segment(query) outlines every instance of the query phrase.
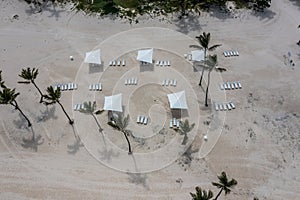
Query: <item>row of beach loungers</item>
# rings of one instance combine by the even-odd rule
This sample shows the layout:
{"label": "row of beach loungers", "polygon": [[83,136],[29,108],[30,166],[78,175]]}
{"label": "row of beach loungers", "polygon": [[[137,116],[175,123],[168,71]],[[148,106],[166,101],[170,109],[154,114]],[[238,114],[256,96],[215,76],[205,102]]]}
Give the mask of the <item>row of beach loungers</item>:
{"label": "row of beach loungers", "polygon": [[55,89],[60,88],[61,91],[70,90],[76,90],[77,88],[77,84],[75,83],[66,83],[64,84],[55,84],[54,86],[54,90],[57,90]]}
{"label": "row of beach loungers", "polygon": [[80,103],[82,104],[75,104],[73,107],[74,112],[75,111],[80,111],[78,110],[84,109],[84,103]]}
{"label": "row of beach loungers", "polygon": [[172,119],[171,119],[169,124],[169,128],[177,128],[175,129],[179,128],[180,124],[180,120],[179,120],[175,118],[174,118]]}
{"label": "row of beach loungers", "polygon": [[139,124],[142,124],[147,125],[148,121],[148,117],[142,115],[138,115],[137,117],[137,121],[135,121]]}
{"label": "row of beach loungers", "polygon": [[215,110],[218,111],[224,111],[228,110],[235,109],[235,106],[233,102],[229,102],[227,103],[215,103]]}
{"label": "row of beach loungers", "polygon": [[122,60],[113,60],[109,62],[109,66],[125,66],[125,64],[126,64],[124,59]]}
{"label": "row of beach loungers", "polygon": [[220,89],[222,90],[226,89],[224,90],[237,89],[242,89],[242,85],[241,85],[240,81],[236,81],[232,82],[225,82],[220,84]]}
{"label": "row of beach loungers", "polygon": [[177,83],[177,80],[176,79],[172,80],[166,79],[162,81],[162,86],[172,86],[176,87]]}
{"label": "row of beach loungers", "polygon": [[156,66],[162,66],[160,67],[170,66],[170,61],[169,60],[165,60],[163,61],[157,60],[156,62]]}
{"label": "row of beach loungers", "polygon": [[138,79],[136,78],[127,78],[129,79],[125,79],[125,85],[137,85],[138,81]]}
{"label": "row of beach loungers", "polygon": [[225,57],[235,56],[239,56],[239,52],[237,50],[233,51],[229,50],[231,51],[224,51],[223,53]]}
{"label": "row of beach loungers", "polygon": [[96,83],[98,84],[90,84],[89,86],[89,90],[92,91],[101,91],[102,89],[102,84],[100,83]]}

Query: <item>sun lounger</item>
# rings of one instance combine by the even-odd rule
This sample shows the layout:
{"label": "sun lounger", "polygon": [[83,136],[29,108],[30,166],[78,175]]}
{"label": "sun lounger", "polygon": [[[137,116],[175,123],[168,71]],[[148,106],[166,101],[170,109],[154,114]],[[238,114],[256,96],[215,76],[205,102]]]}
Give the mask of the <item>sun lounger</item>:
{"label": "sun lounger", "polygon": [[223,90],[224,90],[224,83],[221,83],[220,85],[220,89]]}
{"label": "sun lounger", "polygon": [[92,90],[93,87],[91,83],[89,86],[89,90]]}
{"label": "sun lounger", "polygon": [[80,104],[81,108],[80,106],[80,109],[84,109],[85,107],[84,103]]}
{"label": "sun lounger", "polygon": [[233,51],[229,51],[229,55],[231,56],[235,55],[233,53]]}
{"label": "sun lounger", "polygon": [[124,58],[122,61],[122,66],[125,66],[126,64]]}
{"label": "sun lounger", "polygon": [[77,104],[76,109],[77,111],[80,110],[81,106],[81,104]]}
{"label": "sun lounger", "polygon": [[162,67],[163,65],[163,60],[162,62],[161,60],[159,65]]}
{"label": "sun lounger", "polygon": [[177,120],[176,123],[177,128],[179,128],[180,122],[181,121]]}
{"label": "sun lounger", "polygon": [[224,89],[227,90],[228,89],[227,84],[225,81],[223,84],[224,85]]}
{"label": "sun lounger", "polygon": [[137,118],[136,123],[140,123],[140,115],[138,115]]}
{"label": "sun lounger", "polygon": [[113,62],[111,61],[109,61],[109,66],[112,66],[113,64]]}
{"label": "sun lounger", "polygon": [[72,83],[67,83],[66,86],[67,84],[67,89],[70,90],[74,89],[72,87]]}
{"label": "sun lounger", "polygon": [[102,83],[99,83],[99,90],[102,91]]}
{"label": "sun lounger", "polygon": [[229,103],[233,110],[234,108],[235,110],[235,106],[233,102],[229,102]]}
{"label": "sun lounger", "polygon": [[170,66],[170,61],[168,60],[167,62],[167,66]]}
{"label": "sun lounger", "polygon": [[232,89],[231,86],[230,82],[227,82],[227,87],[228,89]]}
{"label": "sun lounger", "polygon": [[120,66],[121,65],[121,61],[119,59],[117,62],[117,66]]}
{"label": "sun lounger", "polygon": [[173,80],[170,80],[169,83],[170,86],[173,86]]}
{"label": "sun lounger", "polygon": [[223,103],[223,110],[227,110],[227,107],[225,103]]}
{"label": "sun lounger", "polygon": [[165,80],[165,86],[168,86],[169,84],[169,80],[167,80],[169,79]]}
{"label": "sun lounger", "polygon": [[226,58],[228,55],[226,51],[223,52],[223,53]]}
{"label": "sun lounger", "polygon": [[173,84],[174,87],[178,86],[177,85],[177,81],[178,80],[174,79]]}
{"label": "sun lounger", "polygon": [[145,117],[143,121],[143,124],[146,125],[148,121],[148,117]]}
{"label": "sun lounger", "polygon": [[73,109],[75,112],[77,108],[77,104],[74,104]]}
{"label": "sun lounger", "polygon": [[143,123],[145,117],[144,116],[140,116],[140,123]]}
{"label": "sun lounger", "polygon": [[125,83],[123,84],[128,85],[128,81],[129,80],[125,79]]}
{"label": "sun lounger", "polygon": [[242,87],[242,86],[239,80],[237,83],[240,90]]}
{"label": "sun lounger", "polygon": [[231,89],[235,89],[235,85],[232,81],[231,84]]}
{"label": "sun lounger", "polygon": [[177,122],[176,118],[173,118],[173,126],[176,126]]}
{"label": "sun lounger", "polygon": [[188,54],[188,60],[191,61],[192,59],[192,55],[190,54]]}
{"label": "sun lounger", "polygon": [[186,54],[184,54],[184,58],[187,58],[188,55]]}
{"label": "sun lounger", "polygon": [[134,85],[137,85],[138,81],[138,79],[136,77],[134,80]]}
{"label": "sun lounger", "polygon": [[173,120],[171,119],[169,124],[169,128],[173,128]]}
{"label": "sun lounger", "polygon": [[223,109],[223,105],[221,104],[219,104],[219,110],[222,111]]}
{"label": "sun lounger", "polygon": [[216,102],[215,104],[215,110],[218,111],[219,110],[219,106]]}
{"label": "sun lounger", "polygon": [[162,87],[163,86],[165,85],[165,81],[164,79],[161,83]]}
{"label": "sun lounger", "polygon": [[117,61],[113,60],[112,65],[115,66],[116,66],[116,62]]}
{"label": "sun lounger", "polygon": [[159,66],[160,65],[160,61],[158,59],[156,62],[156,66]]}
{"label": "sun lounger", "polygon": [[235,50],[234,52],[235,56],[239,56],[239,54],[238,50]]}
{"label": "sun lounger", "polygon": [[164,61],[164,62],[163,66],[167,66],[167,61]]}
{"label": "sun lounger", "polygon": [[239,89],[239,87],[237,82],[234,82],[235,89]]}
{"label": "sun lounger", "polygon": [[76,88],[78,88],[76,83],[73,83],[73,89],[76,90],[78,89]]}
{"label": "sun lounger", "polygon": [[231,103],[227,103],[227,106],[230,111],[232,108],[233,107],[229,104]]}

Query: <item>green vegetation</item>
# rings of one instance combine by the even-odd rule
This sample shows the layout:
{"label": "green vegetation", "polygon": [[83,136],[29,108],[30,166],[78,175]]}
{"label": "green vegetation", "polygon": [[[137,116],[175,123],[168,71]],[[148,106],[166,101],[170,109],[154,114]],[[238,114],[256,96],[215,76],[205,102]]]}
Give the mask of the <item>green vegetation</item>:
{"label": "green vegetation", "polygon": [[187,142],[187,138],[188,140],[187,134],[194,128],[195,124],[196,123],[194,123],[190,125],[188,120],[186,119],[184,122],[180,121],[178,132],[182,135],[184,135],[184,138],[182,142],[182,145],[185,145]]}
{"label": "green vegetation", "polygon": [[49,94],[45,95],[44,94],[44,98],[49,101],[45,101],[45,104],[48,105],[54,104],[57,103],[60,105],[63,111],[67,117],[69,121],[70,124],[72,125],[74,122],[69,116],[65,110],[63,106],[60,102],[61,93],[60,88],[56,88],[58,89],[54,90],[55,89],[51,86],[50,85],[47,89],[47,93]]}
{"label": "green vegetation", "polygon": [[41,91],[37,85],[36,86],[35,79],[36,79],[39,72],[38,73],[38,69],[34,68],[32,69],[28,67],[27,69],[22,69],[21,74],[19,74],[20,77],[26,80],[27,81],[20,81],[17,83],[22,83],[27,84],[32,83],[38,91],[41,97],[40,98],[40,103],[44,102],[43,101],[43,95]]}
{"label": "green vegetation", "polygon": [[[201,10],[209,10],[211,6],[225,6],[227,0],[163,0],[165,1],[157,0],[23,0],[26,2],[34,5],[41,12],[45,4],[49,2],[53,3],[54,5],[59,4],[73,3],[75,9],[83,11],[87,13],[97,13],[102,16],[109,15],[114,15],[122,19],[128,19],[130,23],[134,22],[138,23],[137,16],[142,15],[148,14],[152,17],[159,15],[164,15],[178,13],[179,19],[192,13],[196,13],[200,14]],[[256,11],[264,11],[264,9],[270,7],[271,0],[233,0],[238,8],[250,8]]]}
{"label": "green vegetation", "polygon": [[109,125],[123,133],[125,137],[128,144],[128,154],[132,154],[131,145],[128,136],[129,135],[131,134],[131,131],[127,129],[127,127],[129,123],[129,120],[130,118],[128,114],[125,118],[123,114],[124,113],[113,113],[113,120],[110,122],[108,122],[108,126]]}
{"label": "green vegetation", "polygon": [[102,132],[103,130],[100,124],[95,115],[96,114],[100,114],[104,111],[102,110],[100,110],[96,111],[96,103],[94,100],[93,104],[90,100],[89,102],[84,102],[84,108],[79,110],[81,111],[80,112],[91,115],[94,119],[96,122],[99,129],[99,132]]}
{"label": "green vegetation", "polygon": [[221,189],[217,195],[214,200],[218,200],[217,199],[220,195],[223,192],[221,191],[225,191],[225,195],[229,194],[231,192],[231,188],[235,186],[236,184],[237,186],[237,181],[235,179],[231,179],[229,182],[226,174],[224,171],[223,171],[219,177],[218,175],[219,182],[212,182],[213,185],[220,189]]}
{"label": "green vegetation", "polygon": [[198,186],[195,188],[196,192],[197,193],[190,193],[191,197],[192,195],[192,200],[208,200],[212,198],[213,196],[213,192],[210,190],[208,190],[208,192],[204,190],[203,190],[199,187]]}

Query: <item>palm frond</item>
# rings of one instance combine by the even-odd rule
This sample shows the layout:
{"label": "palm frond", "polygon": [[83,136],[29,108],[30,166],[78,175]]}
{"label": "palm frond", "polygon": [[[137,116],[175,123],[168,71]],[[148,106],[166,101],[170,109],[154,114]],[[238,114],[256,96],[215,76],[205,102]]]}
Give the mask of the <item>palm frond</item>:
{"label": "palm frond", "polygon": [[218,188],[222,188],[224,186],[221,184],[216,182],[212,182],[212,185],[218,187]]}
{"label": "palm frond", "polygon": [[23,84],[30,84],[30,81],[18,81],[18,83]]}
{"label": "palm frond", "polygon": [[217,44],[215,45],[214,45],[208,48],[209,51],[213,51],[214,50],[218,47],[223,46],[221,44]]}
{"label": "palm frond", "polygon": [[103,110],[98,110],[94,113],[97,115],[101,114],[105,111]]}

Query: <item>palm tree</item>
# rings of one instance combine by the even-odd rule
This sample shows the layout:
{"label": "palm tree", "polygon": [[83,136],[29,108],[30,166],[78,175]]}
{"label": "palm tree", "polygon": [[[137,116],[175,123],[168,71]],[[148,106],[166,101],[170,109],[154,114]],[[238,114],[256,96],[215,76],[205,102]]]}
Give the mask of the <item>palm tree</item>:
{"label": "palm tree", "polygon": [[208,200],[212,198],[213,196],[213,192],[210,190],[208,190],[208,192],[204,190],[203,190],[199,187],[198,186],[194,189],[196,189],[196,193],[194,194],[195,193],[190,193],[191,197],[192,195],[193,200]]}
{"label": "palm tree", "polygon": [[81,111],[80,112],[87,114],[93,115],[92,116],[95,120],[98,126],[100,132],[102,132],[103,129],[101,128],[100,124],[97,119],[95,115],[96,114],[100,114],[104,111],[102,110],[100,110],[96,111],[96,102],[94,101],[93,103],[89,101],[90,102],[84,102],[84,108],[79,110]]}
{"label": "palm tree", "polygon": [[184,122],[180,121],[179,128],[178,130],[181,135],[184,135],[184,138],[182,142],[182,145],[185,145],[187,141],[188,137],[187,138],[187,133],[189,133],[194,128],[195,124],[196,123],[194,123],[190,125],[188,120],[186,119]]}
{"label": "palm tree", "polygon": [[0,92],[0,104],[9,104],[11,105],[21,113],[23,117],[27,120],[28,124],[28,128],[29,127],[32,125],[30,121],[20,108],[16,100],[17,96],[21,93],[17,93],[16,94],[15,89],[6,88],[6,87],[1,91]]}
{"label": "palm tree", "polygon": [[38,91],[39,92],[41,97],[40,99],[40,103],[44,102],[43,101],[43,96],[44,96],[38,86],[36,85],[35,80],[36,79],[39,72],[38,73],[38,69],[34,68],[32,70],[29,66],[27,69],[22,69],[21,74],[19,74],[20,77],[28,81],[20,81],[17,83],[22,83],[27,84],[32,83]]}
{"label": "palm tree", "polygon": [[61,107],[63,111],[67,117],[69,121],[70,124],[72,125],[74,122],[69,116],[65,110],[63,106],[60,102],[59,100],[61,96],[61,92],[59,86],[55,91],[54,88],[52,86],[48,86],[50,87],[47,87],[47,92],[48,94],[43,96],[47,101],[48,99],[48,103],[46,100],[45,103],[47,105],[58,103]]}
{"label": "palm tree", "polygon": [[231,179],[229,182],[226,174],[224,171],[223,171],[220,176],[218,176],[219,181],[218,183],[214,182],[212,182],[213,185],[221,189],[214,200],[217,200],[218,196],[219,197],[223,190],[225,191],[225,195],[229,194],[231,192],[231,188],[235,186],[236,184],[237,186],[237,181],[235,179]]}
{"label": "palm tree", "polygon": [[118,113],[115,115],[114,113],[113,118],[113,122],[108,122],[108,124],[114,128],[115,128],[123,133],[125,137],[128,144],[128,154],[132,154],[131,145],[128,136],[130,134],[130,130],[126,129],[129,123],[129,115],[127,115],[124,119],[124,117],[122,113]]}
{"label": "palm tree", "polygon": [[[207,33],[203,32],[203,34],[195,37],[197,38],[197,39],[200,45],[191,45],[189,46],[193,48],[204,49],[204,62],[206,61],[207,51],[211,51],[215,49],[220,46],[221,46],[221,44],[217,44],[210,47],[209,48],[210,37],[210,33]],[[200,86],[202,85],[202,81],[204,72],[204,68],[202,68],[202,71],[199,83],[199,87]]]}

